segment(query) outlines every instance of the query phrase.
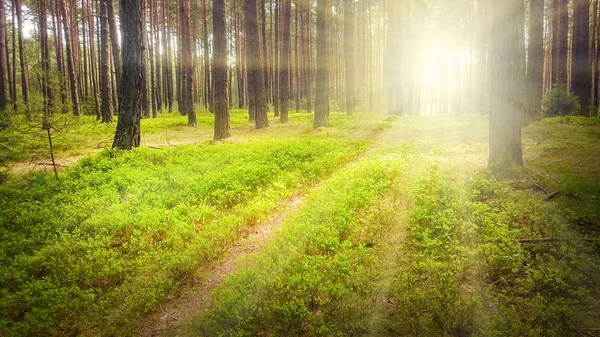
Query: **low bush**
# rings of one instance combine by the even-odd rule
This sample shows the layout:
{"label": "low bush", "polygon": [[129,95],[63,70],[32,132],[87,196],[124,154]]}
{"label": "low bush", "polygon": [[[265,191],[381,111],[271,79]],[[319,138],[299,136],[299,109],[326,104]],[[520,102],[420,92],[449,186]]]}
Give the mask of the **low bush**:
{"label": "low bush", "polygon": [[84,159],[76,166],[65,171],[58,182],[50,176],[33,174],[28,184],[19,189],[0,184],[0,334],[12,336],[66,334],[123,334],[128,321],[150,310],[178,286],[202,261],[210,261],[221,255],[243,226],[255,224],[271,210],[281,198],[331,172],[363,150],[367,143],[315,137],[214,145],[186,146],[161,150],[142,148],[129,152],[107,150],[96,156]]}

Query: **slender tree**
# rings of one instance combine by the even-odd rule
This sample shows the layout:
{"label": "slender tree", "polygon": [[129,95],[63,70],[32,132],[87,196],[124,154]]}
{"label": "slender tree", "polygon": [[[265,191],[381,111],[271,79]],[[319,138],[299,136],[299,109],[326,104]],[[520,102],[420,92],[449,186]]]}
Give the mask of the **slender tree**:
{"label": "slender tree", "polygon": [[8,81],[9,75],[7,55],[7,34],[5,12],[5,0],[0,0],[0,111],[3,111],[7,109],[9,102],[9,90]]}
{"label": "slender tree", "polygon": [[568,0],[553,0],[552,15],[552,26],[553,30],[552,35],[552,39],[553,81],[554,83],[559,82],[566,83],[567,79],[568,30]]}
{"label": "slender tree", "polygon": [[283,21],[282,32],[282,40],[280,56],[280,78],[279,93],[280,123],[288,123],[288,112],[290,81],[290,53],[291,45],[290,47],[291,27],[291,0],[283,0],[281,16]]}
{"label": "slender tree", "polygon": [[228,96],[227,69],[227,39],[225,17],[225,0],[213,0],[213,53],[214,105],[215,122],[214,125],[214,139],[219,140],[231,137],[231,131]]}
{"label": "slender tree", "polygon": [[544,33],[543,29],[544,15],[544,0],[530,0],[529,35],[528,54],[527,77],[528,94],[529,100],[528,105],[529,117],[532,118],[540,114],[543,91],[543,77],[544,55]]}
{"label": "slender tree", "polygon": [[18,28],[19,52],[19,56],[21,75],[21,87],[22,95],[24,102],[26,106],[26,115],[28,120],[31,119],[29,103],[29,85],[27,76],[26,65],[27,65],[24,54],[23,31],[23,25],[22,12],[20,0],[14,0],[14,5],[16,9],[16,16]]}
{"label": "slender tree", "polygon": [[66,11],[65,0],[58,0],[60,8],[61,15],[63,19],[64,34],[66,47],[67,65],[71,95],[71,98],[73,113],[74,116],[79,116],[80,114],[79,97],[80,93],[78,87],[78,80],[76,76],[76,66],[74,48],[72,43],[71,34],[71,25],[68,19]]}
{"label": "slender tree", "polygon": [[591,103],[590,101],[592,72],[590,57],[590,5],[589,0],[574,0],[573,5],[573,34],[572,57],[572,89],[574,93],[578,95],[581,104],[582,112],[589,112]]}
{"label": "slender tree", "polygon": [[[268,126],[268,111],[265,100],[265,90],[263,76],[263,69],[260,54],[261,50],[258,48],[250,48],[247,55],[248,71],[248,89],[250,105],[255,111],[255,125],[258,130]],[[244,0],[245,35],[248,43],[252,46],[259,46],[259,37],[257,17],[257,0]]]}
{"label": "slender tree", "polygon": [[[52,90],[49,84],[50,78],[50,59],[49,44],[47,30],[47,0],[39,0],[38,5],[40,37],[41,63],[42,68],[41,85],[41,89],[44,100],[44,115],[48,116],[52,113],[53,97]],[[4,82],[0,78],[0,96],[4,94],[2,88]],[[2,58],[6,56],[0,55],[0,65],[2,62]],[[0,54],[6,55],[4,53],[0,52]]]}
{"label": "slender tree", "polygon": [[327,25],[328,17],[328,13],[330,9],[328,0],[317,0],[317,67],[315,112],[314,121],[314,127],[329,127],[329,65],[328,56],[329,50],[327,42],[327,35],[328,29]]}
{"label": "slender tree", "polygon": [[354,70],[355,66],[354,49],[354,22],[355,18],[354,11],[354,0],[344,0],[344,43],[345,77],[346,90],[345,94],[346,98],[345,106],[348,115],[352,115],[354,110],[355,100],[355,74]]}
{"label": "slender tree", "polygon": [[109,35],[108,4],[109,0],[100,0],[100,23],[101,27],[100,38],[100,56],[101,100],[101,107],[102,123],[108,123],[112,122],[112,98],[111,91],[112,83],[110,71],[110,46]]}
{"label": "slender tree", "polygon": [[[118,28],[116,22],[115,13],[113,4],[113,0],[107,0],[106,5],[108,18],[108,22],[110,33],[110,37],[113,67],[117,91],[120,86],[121,80],[122,64],[120,46],[118,38]],[[113,96],[114,103],[118,106],[118,95]]]}
{"label": "slender tree", "polygon": [[179,0],[179,5],[180,27],[181,31],[179,35],[181,39],[180,65],[181,71],[181,100],[179,103],[179,107],[180,113],[188,116],[188,126],[196,126],[196,115],[193,106],[193,73],[192,50],[192,43],[190,19],[191,4],[190,0]]}
{"label": "slender tree", "polygon": [[212,92],[211,77],[210,58],[208,34],[207,11],[207,7],[206,0],[203,0],[203,16],[202,20],[203,28],[202,44],[203,48],[204,74],[205,100],[205,104],[212,112],[212,105],[213,97]]}
{"label": "slender tree", "polygon": [[143,69],[142,62],[143,56],[143,43],[144,35],[142,26],[144,22],[144,0],[121,0],[121,36],[123,37],[122,60],[122,81],[119,90],[119,116],[113,146],[114,148],[125,149],[129,150],[140,146],[140,120],[141,116]]}
{"label": "slender tree", "polygon": [[521,27],[519,27],[519,17],[523,8],[523,0],[493,0],[493,7],[492,30],[494,34],[494,39],[491,44],[491,75],[494,80],[492,86],[490,121],[489,152],[489,165],[494,166],[509,166],[515,164],[522,166],[521,127],[519,108],[519,69],[514,65],[518,64],[519,46],[513,42],[519,41],[519,34]]}

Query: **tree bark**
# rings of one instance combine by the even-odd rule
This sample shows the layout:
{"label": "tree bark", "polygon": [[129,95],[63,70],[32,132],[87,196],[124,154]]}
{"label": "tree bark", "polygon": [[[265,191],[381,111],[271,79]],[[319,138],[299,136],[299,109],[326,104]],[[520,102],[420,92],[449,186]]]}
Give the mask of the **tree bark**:
{"label": "tree bark", "polygon": [[143,69],[142,61],[144,57],[143,50],[143,46],[144,0],[121,0],[121,35],[123,39],[122,58],[122,81],[119,90],[119,116],[113,146],[115,148],[130,150],[140,145],[140,120],[141,116]]}
{"label": "tree bark", "polygon": [[552,47],[553,71],[553,83],[561,82],[566,84],[567,77],[568,30],[568,0],[553,0],[552,23],[553,30],[552,39],[553,40]]}
{"label": "tree bark", "polygon": [[344,59],[345,63],[346,103],[347,115],[352,115],[354,110],[355,102],[355,94],[354,67],[355,63],[354,54],[354,0],[344,0]]}
{"label": "tree bark", "polygon": [[573,34],[572,57],[572,90],[579,98],[581,105],[581,113],[588,113],[591,107],[590,102],[592,71],[590,59],[590,5],[589,0],[574,0],[573,7]]}
{"label": "tree bark", "polygon": [[529,37],[529,44],[527,74],[527,80],[529,92],[529,102],[528,106],[529,114],[529,118],[532,119],[539,115],[541,111],[541,104],[543,93],[543,78],[544,56],[543,36],[544,6],[544,0],[530,0]]}
{"label": "tree bark", "polygon": [[5,12],[5,0],[0,0],[0,111],[4,111],[8,108],[9,102],[9,98],[8,91],[9,93],[8,79],[9,75],[7,55],[7,44],[6,46],[7,34]]}
{"label": "tree bark", "polygon": [[[108,22],[110,33],[111,49],[113,62],[113,66],[116,82],[116,87],[119,88],[121,82],[122,64],[120,47],[118,37],[118,28],[116,24],[114,7],[113,0],[107,0],[107,6]],[[113,102],[118,106],[118,97],[112,97],[117,102]]]}
{"label": "tree bark", "polygon": [[291,33],[290,29],[291,23],[291,0],[283,0],[283,3],[281,15],[283,16],[282,38],[280,68],[280,75],[279,96],[280,106],[279,104],[280,114],[280,123],[288,123],[288,116],[289,92],[290,84],[289,86],[290,76],[289,70],[290,64],[290,37]]}
{"label": "tree bark", "polygon": [[519,46],[514,42],[519,40],[519,16],[523,8],[523,0],[494,0],[494,11],[492,30],[495,36],[490,48],[492,60],[491,64],[492,86],[490,121],[489,150],[489,165],[495,167],[505,167],[515,164],[522,166],[521,128],[518,99],[519,95],[518,91],[520,79],[518,66]]}
{"label": "tree bark", "polygon": [[[42,69],[41,84],[42,94],[44,98],[44,116],[49,116],[52,112],[53,98],[52,91],[49,84],[50,74],[50,65],[49,44],[47,30],[47,4],[46,0],[40,0],[38,3],[38,13],[40,33],[40,39],[41,61]],[[0,77],[0,96],[5,94],[4,82]],[[0,55],[0,68],[2,63],[2,58],[6,56]],[[6,55],[5,54],[0,51],[0,54]]]}
{"label": "tree bark", "polygon": [[70,25],[66,13],[65,0],[58,0],[60,8],[61,15],[63,19],[64,34],[66,47],[67,64],[67,68],[69,77],[73,115],[76,116],[80,115],[79,99],[78,80],[75,73],[75,67],[73,47],[72,42],[71,44]]}
{"label": "tree bark", "polygon": [[214,139],[219,140],[231,137],[231,131],[228,96],[227,71],[227,42],[225,18],[225,0],[214,0],[213,5],[213,58],[214,78],[214,112],[215,116],[214,131]]}
{"label": "tree bark", "polygon": [[112,122],[112,99],[111,91],[112,81],[110,71],[110,58],[109,51],[110,47],[109,34],[108,11],[107,7],[110,0],[100,0],[100,21],[101,27],[100,38],[101,42],[100,43],[101,57],[100,61],[101,93],[101,107],[102,123],[108,123]]}
{"label": "tree bark", "polygon": [[[263,75],[263,70],[259,48],[250,48],[247,55],[248,79],[248,89],[250,105],[254,107],[255,113],[255,124],[257,130],[268,126],[268,111],[265,100],[265,90]],[[257,18],[257,0],[244,0],[244,11],[246,38],[249,45],[256,46],[260,45]]]}
{"label": "tree bark", "polygon": [[22,12],[20,0],[14,0],[13,4],[16,8],[16,13],[18,29],[19,53],[21,76],[21,87],[22,95],[24,102],[26,106],[26,116],[27,120],[31,120],[30,110],[29,103],[29,85],[27,76],[26,65],[27,65],[24,54],[23,33],[23,27]]}
{"label": "tree bark", "polygon": [[329,49],[327,43],[328,26],[327,28],[329,5],[328,0],[317,0],[317,67],[315,111],[314,122],[314,128],[325,127],[329,127],[329,70],[328,57]]}
{"label": "tree bark", "polygon": [[181,55],[180,63],[182,80],[181,78],[181,100],[179,106],[180,113],[188,116],[188,126],[196,126],[196,115],[193,106],[193,96],[192,92],[193,88],[193,68],[191,44],[191,33],[190,18],[191,4],[190,0],[179,0],[180,23],[181,50],[180,57]]}

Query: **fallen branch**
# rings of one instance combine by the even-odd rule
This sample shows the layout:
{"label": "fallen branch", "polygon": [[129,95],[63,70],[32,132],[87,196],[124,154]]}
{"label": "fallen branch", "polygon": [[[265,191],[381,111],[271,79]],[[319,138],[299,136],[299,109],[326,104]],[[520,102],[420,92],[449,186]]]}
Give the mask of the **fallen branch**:
{"label": "fallen branch", "polygon": [[545,200],[547,201],[552,199],[559,195],[560,193],[560,191],[555,191],[546,196]]}
{"label": "fallen branch", "polygon": [[554,242],[558,242],[579,241],[595,242],[599,239],[580,238],[570,237],[552,237],[554,238],[550,238],[528,239],[521,239],[517,240],[517,242],[522,243],[535,243]]}

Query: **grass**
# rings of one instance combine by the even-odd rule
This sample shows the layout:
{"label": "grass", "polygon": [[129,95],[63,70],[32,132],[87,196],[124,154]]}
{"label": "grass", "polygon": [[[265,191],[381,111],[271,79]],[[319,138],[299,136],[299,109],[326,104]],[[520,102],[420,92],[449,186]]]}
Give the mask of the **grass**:
{"label": "grass", "polygon": [[116,333],[130,320],[148,311],[158,303],[203,261],[211,261],[220,256],[242,227],[254,225],[275,206],[278,200],[330,173],[365,149],[366,142],[303,137],[288,140],[178,147],[164,150],[140,149],[130,152],[106,151],[94,157],[87,158],[61,176],[60,183],[45,175],[34,175],[29,184],[20,189],[3,186],[0,191],[2,227],[1,236],[2,267],[0,283],[2,290],[0,330],[3,334],[24,335],[57,333],[96,334]]}
{"label": "grass", "polygon": [[[254,130],[243,111],[233,111],[234,140],[223,143],[210,142],[211,115],[199,113],[199,127],[187,129],[185,117],[169,115],[143,122],[144,143],[158,148],[143,147],[131,152],[107,151],[88,157],[61,173],[60,182],[36,172],[24,183],[0,184],[0,262],[0,335],[125,335],[135,333],[130,322],[144,316],[178,289],[201,263],[211,265],[248,228],[258,224],[285,198],[302,189],[309,194],[296,215],[287,219],[268,246],[215,290],[213,306],[203,315],[188,322],[178,335],[231,336],[378,336],[401,335],[430,336],[575,336],[598,326],[600,307],[600,183],[598,124],[589,118],[552,118],[533,123],[522,131],[526,166],[502,178],[487,173],[487,125],[484,119],[467,116],[398,117],[331,114],[332,128],[313,130],[311,113],[292,113],[286,126],[273,119],[269,130]],[[101,132],[89,136],[66,133],[65,140],[81,136],[82,144],[90,144]],[[61,151],[85,152],[85,147],[66,145]],[[85,129],[94,122],[79,119]]]}
{"label": "grass", "polygon": [[276,335],[329,335],[331,314],[345,323],[351,323],[353,317],[342,316],[336,302],[356,290],[357,284],[356,276],[369,261],[369,249],[386,228],[386,222],[378,222],[384,210],[377,205],[381,195],[392,185],[392,180],[402,167],[403,159],[400,153],[390,154],[372,154],[357,164],[336,173],[307,198],[306,204],[299,213],[284,224],[277,239],[266,248],[265,252],[249,263],[253,266],[231,276],[214,294],[215,305],[210,312],[189,327],[191,336],[198,333],[204,336],[256,336],[268,333]]}
{"label": "grass", "polygon": [[[378,336],[401,335],[430,336],[578,336],[587,328],[597,328],[600,309],[600,263],[597,199],[600,194],[598,168],[588,163],[597,161],[597,126],[541,121],[524,130],[527,167],[499,180],[486,171],[486,127],[482,121],[463,118],[402,118],[383,139],[385,145],[348,171],[334,176],[315,192],[296,218],[290,219],[265,253],[249,262],[249,267],[233,275],[213,294],[214,306],[208,313],[190,323],[183,335],[226,336]],[[556,237],[568,239],[536,243],[537,239]],[[547,196],[555,187],[561,193],[549,201]],[[399,155],[391,162],[378,160],[390,154]],[[559,174],[559,181],[539,179]],[[551,148],[555,153],[539,155]]]}

